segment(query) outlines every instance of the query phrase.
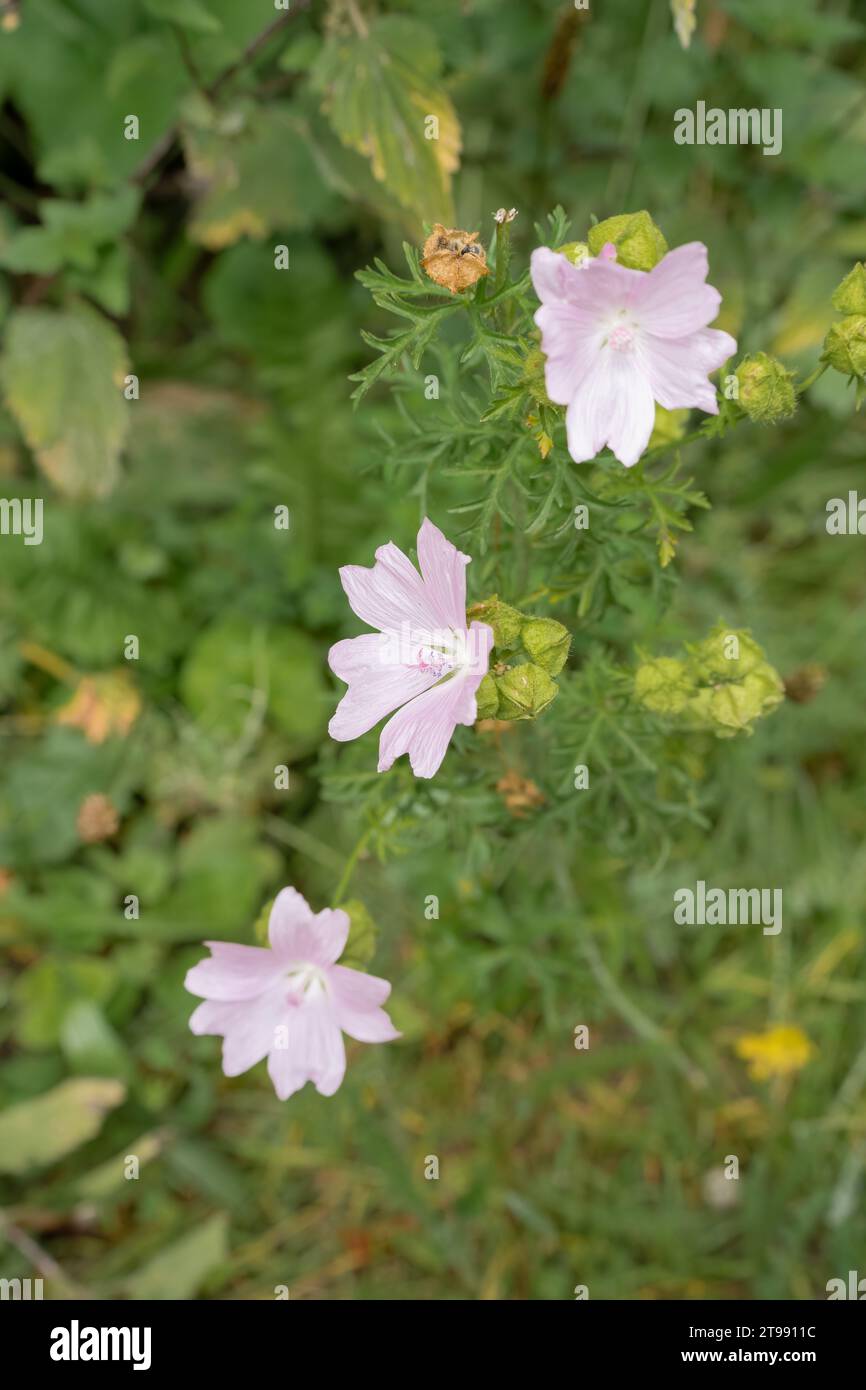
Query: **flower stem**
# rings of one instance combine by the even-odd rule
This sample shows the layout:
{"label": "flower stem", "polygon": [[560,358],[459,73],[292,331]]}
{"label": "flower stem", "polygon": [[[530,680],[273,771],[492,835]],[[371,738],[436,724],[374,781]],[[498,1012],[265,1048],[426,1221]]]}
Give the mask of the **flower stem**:
{"label": "flower stem", "polygon": [[340,879],[332,898],[332,907],[337,907],[343,898],[359,858],[365,848],[372,831],[368,828],[360,837],[347,860]]}

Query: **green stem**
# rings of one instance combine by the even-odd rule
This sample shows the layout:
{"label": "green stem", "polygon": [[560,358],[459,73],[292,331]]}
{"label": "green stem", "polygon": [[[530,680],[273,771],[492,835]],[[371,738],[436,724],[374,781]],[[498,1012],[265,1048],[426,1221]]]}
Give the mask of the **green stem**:
{"label": "green stem", "polygon": [[798,394],[802,394],[820,378],[828,368],[829,364],[825,362],[818,365],[814,371],[801,383],[796,386],[796,390]]}
{"label": "green stem", "polygon": [[332,898],[332,907],[337,907],[342,900],[351,878],[358,860],[370,837],[371,831],[368,827],[360,837],[346,862],[343,872]]}

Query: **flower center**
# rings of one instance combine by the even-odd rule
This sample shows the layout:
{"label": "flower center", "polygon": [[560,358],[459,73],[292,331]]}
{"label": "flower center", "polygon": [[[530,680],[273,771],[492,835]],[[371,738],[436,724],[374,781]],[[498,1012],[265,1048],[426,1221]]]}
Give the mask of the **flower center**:
{"label": "flower center", "polygon": [[630,325],[621,322],[612,329],[608,337],[608,345],[615,351],[621,353],[629,352],[633,349],[635,338],[634,328]]}
{"label": "flower center", "polygon": [[450,654],[431,646],[420,646],[416,651],[414,664],[423,671],[431,671],[438,678],[453,667],[455,663]]}
{"label": "flower center", "polygon": [[316,965],[307,963],[289,966],[286,976],[288,986],[287,1003],[293,1006],[298,1006],[316,999],[327,992],[327,982],[323,971]]}

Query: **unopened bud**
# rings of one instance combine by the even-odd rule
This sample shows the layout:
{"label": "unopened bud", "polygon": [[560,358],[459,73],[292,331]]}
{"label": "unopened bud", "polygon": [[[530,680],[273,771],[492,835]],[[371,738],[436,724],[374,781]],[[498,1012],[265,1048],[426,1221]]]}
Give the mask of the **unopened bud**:
{"label": "unopened bud", "polygon": [[594,256],[600,255],[606,243],[611,243],[616,249],[618,264],[637,270],[649,271],[667,254],[668,246],[663,235],[646,210],[634,213],[617,215],[601,222],[590,228],[587,239],[590,253]]}
{"label": "unopened bud", "polygon": [[530,658],[552,676],[558,675],[567,659],[571,643],[571,634],[565,626],[555,620],[547,618],[532,618],[524,622],[521,634],[521,641]]}
{"label": "unopened bud", "polygon": [[494,635],[494,645],[499,652],[514,647],[517,643],[523,621],[522,616],[517,610],[503,602],[494,594],[487,599],[471,605],[467,611],[468,618],[486,623],[492,628]]}
{"label": "unopened bud", "polygon": [[861,379],[866,377],[866,314],[851,314],[830,327],[825,340],[822,358],[838,371],[847,376]]}
{"label": "unopened bud", "polygon": [[796,410],[797,399],[790,372],[775,358],[764,352],[759,352],[743,359],[735,371],[739,389],[737,399],[740,407],[749,419],[761,423],[770,424],[792,417]]}
{"label": "unopened bud", "polygon": [[499,697],[498,719],[534,719],[549,706],[558,693],[558,687],[552,678],[541,666],[528,662],[512,668],[496,680]]}
{"label": "unopened bud", "polygon": [[837,311],[846,315],[859,315],[866,314],[866,268],[862,263],[858,262],[836,289],[832,297],[832,304]]}

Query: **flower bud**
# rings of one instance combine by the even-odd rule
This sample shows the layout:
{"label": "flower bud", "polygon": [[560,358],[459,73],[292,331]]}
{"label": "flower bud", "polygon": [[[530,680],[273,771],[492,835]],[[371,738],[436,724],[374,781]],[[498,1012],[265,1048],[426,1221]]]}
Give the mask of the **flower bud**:
{"label": "flower bud", "polygon": [[524,618],[517,610],[503,602],[494,594],[487,599],[471,605],[467,611],[468,619],[486,622],[493,630],[495,647],[499,652],[512,648],[517,644]]}
{"label": "flower bud", "polygon": [[676,714],[681,712],[695,692],[695,683],[688,670],[685,662],[677,658],[659,657],[642,662],[635,673],[634,688],[635,697],[647,708],[659,714]]}
{"label": "flower bud", "polygon": [[835,309],[842,314],[849,315],[855,314],[859,315],[866,314],[866,268],[862,263],[858,262],[836,289],[832,297],[832,303]]}
{"label": "flower bud", "polygon": [[846,376],[860,378],[866,377],[866,314],[852,314],[831,326],[825,339],[822,359]]}
{"label": "flower bud", "polygon": [[738,384],[738,403],[749,419],[761,423],[770,424],[792,417],[796,410],[797,400],[791,373],[775,358],[764,352],[759,352],[743,359],[735,371]]}
{"label": "flower bud", "polygon": [[571,634],[565,626],[555,620],[547,618],[531,618],[524,622],[521,634],[521,641],[530,658],[552,676],[558,675],[567,659],[571,643]]}
{"label": "flower bud", "polygon": [[606,243],[611,242],[616,248],[618,264],[638,270],[649,271],[661,260],[668,250],[668,245],[663,235],[646,210],[634,213],[617,215],[597,224],[590,228],[587,239],[590,253],[597,257]]}
{"label": "flower bud", "polygon": [[558,687],[552,678],[541,666],[528,662],[512,668],[496,680],[499,697],[498,719],[506,720],[535,718],[549,706],[558,693]]}
{"label": "flower bud", "polygon": [[764,669],[753,672],[740,681],[700,689],[689,703],[688,713],[712,729],[718,737],[731,737],[739,731],[751,733],[755,721],[775,708],[785,698],[782,683],[773,669],[767,665]]}
{"label": "flower bud", "polygon": [[492,675],[488,673],[483,677],[476,692],[477,720],[497,718],[499,706],[499,696],[496,684]]}

